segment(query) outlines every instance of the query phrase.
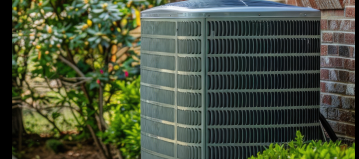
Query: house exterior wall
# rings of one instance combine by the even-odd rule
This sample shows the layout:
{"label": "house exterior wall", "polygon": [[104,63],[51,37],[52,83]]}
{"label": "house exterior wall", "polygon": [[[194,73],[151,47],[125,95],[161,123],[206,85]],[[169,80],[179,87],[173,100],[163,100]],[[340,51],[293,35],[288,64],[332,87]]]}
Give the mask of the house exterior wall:
{"label": "house exterior wall", "polygon": [[321,24],[322,33],[321,56],[321,112],[327,119],[327,120],[340,139],[349,144],[355,141],[355,0],[286,0],[285,3],[298,6],[306,7],[310,7],[321,10],[322,15]]}

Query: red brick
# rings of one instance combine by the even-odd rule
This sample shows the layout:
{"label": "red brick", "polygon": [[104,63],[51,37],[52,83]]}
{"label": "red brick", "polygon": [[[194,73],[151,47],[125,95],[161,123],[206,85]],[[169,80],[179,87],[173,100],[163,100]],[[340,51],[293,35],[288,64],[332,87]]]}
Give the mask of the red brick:
{"label": "red brick", "polygon": [[327,121],[332,128],[334,132],[338,132],[338,122],[334,121]]}
{"label": "red brick", "polygon": [[338,70],[330,70],[329,73],[329,80],[334,81],[338,81]]}
{"label": "red brick", "polygon": [[350,23],[350,27],[349,31],[351,31],[355,32],[355,20],[351,20]]}
{"label": "red brick", "polygon": [[355,70],[355,59],[344,59],[344,68],[347,69],[351,70]]}
{"label": "red brick", "polygon": [[344,17],[344,10],[335,10],[334,13],[335,11],[335,16]]}
{"label": "red brick", "polygon": [[354,57],[355,59],[355,48],[351,46],[349,48],[349,57]]}
{"label": "red brick", "polygon": [[334,33],[333,36],[333,42],[335,43],[339,43],[339,34],[343,34],[344,36],[344,33]]}
{"label": "red brick", "polygon": [[331,100],[332,98],[331,103],[331,107],[340,108],[342,107],[342,99],[341,101],[342,97],[341,95],[331,95]]}
{"label": "red brick", "polygon": [[349,84],[347,85],[346,86],[346,95],[355,96],[355,84]]}
{"label": "red brick", "polygon": [[350,0],[349,5],[355,6],[355,0]]}
{"label": "red brick", "polygon": [[355,97],[353,97],[343,96],[341,100],[341,105],[343,109],[355,109]]}
{"label": "red brick", "polygon": [[311,7],[315,9],[319,9],[316,2],[314,1],[316,0],[309,0]]}
{"label": "red brick", "polygon": [[302,1],[300,0],[296,0],[297,2],[297,6],[303,7],[304,6]]}
{"label": "red brick", "polygon": [[351,0],[340,0],[344,2],[342,2],[343,6],[348,6],[349,5],[349,1]]}
{"label": "red brick", "polygon": [[346,7],[345,10],[345,16],[348,17],[355,18],[355,7]]}
{"label": "red brick", "polygon": [[332,93],[345,94],[347,93],[347,85],[342,83],[327,82],[326,85],[326,90],[328,93]]}
{"label": "red brick", "polygon": [[349,82],[354,83],[355,83],[355,72],[350,72],[349,75]]}
{"label": "red brick", "polygon": [[287,0],[286,4],[293,5],[297,6],[297,4],[296,0]]}
{"label": "red brick", "polygon": [[328,119],[334,120],[338,120],[339,118],[338,117],[338,113],[339,113],[338,109],[334,108],[328,108]]}
{"label": "red brick", "polygon": [[344,44],[345,42],[345,34],[343,33],[339,33],[339,36],[338,43]]}
{"label": "red brick", "polygon": [[355,34],[351,33],[345,33],[344,37],[345,35],[345,42],[346,44],[350,44],[355,45]]}
{"label": "red brick", "polygon": [[349,20],[344,20],[342,21],[341,21],[340,25],[340,29],[338,30],[345,31],[349,31],[351,26],[349,25],[351,25]]}
{"label": "red brick", "polygon": [[347,46],[339,46],[339,56],[348,57],[350,56],[349,47]]}
{"label": "red brick", "polygon": [[321,19],[321,30],[327,30],[328,28],[328,20],[326,19]]}
{"label": "red brick", "polygon": [[322,42],[326,42],[331,43],[333,42],[333,33],[323,33],[322,38]]}
{"label": "red brick", "polygon": [[345,0],[337,0],[342,8],[344,8],[344,3],[343,5],[344,1],[347,1]]}
{"label": "red brick", "polygon": [[338,55],[338,46],[336,45],[329,45],[328,48],[328,55]]}
{"label": "red brick", "polygon": [[324,82],[320,82],[320,88],[321,92],[326,92],[326,83]]}
{"label": "red brick", "polygon": [[339,70],[338,73],[338,81],[343,82],[348,82],[349,80],[349,73],[350,72],[346,71]]}
{"label": "red brick", "polygon": [[323,95],[322,100],[322,104],[331,105],[331,96],[329,95]]}
{"label": "red brick", "polygon": [[328,53],[328,45],[321,45],[321,56],[326,56]]}
{"label": "red brick", "polygon": [[335,16],[335,14],[334,10],[321,10],[322,14],[322,18],[323,17]]}
{"label": "red brick", "polygon": [[320,72],[320,79],[323,80],[328,80],[329,78],[329,70],[325,69],[321,69]]}
{"label": "red brick", "polygon": [[327,118],[328,112],[328,107],[324,106],[320,106],[320,113],[326,118]]}
{"label": "red brick", "polygon": [[317,6],[321,9],[323,10],[324,9],[331,9],[329,10],[337,9],[341,9],[343,8],[343,4],[344,3],[340,2],[340,0],[314,0],[317,2]]}
{"label": "red brick", "polygon": [[338,133],[345,134],[346,132],[346,124],[342,123],[339,123],[338,121]]}
{"label": "red brick", "polygon": [[328,10],[321,10],[321,16],[323,17],[327,17],[328,15]]}
{"label": "red brick", "polygon": [[328,57],[324,57],[326,56],[322,57],[321,58],[321,66],[322,68],[326,67],[331,68],[343,68],[343,60],[342,58]]}
{"label": "red brick", "polygon": [[355,137],[355,125],[348,125],[350,124],[346,125],[346,133],[344,133],[348,136]]}
{"label": "red brick", "polygon": [[355,123],[355,111],[351,111],[350,114],[352,124],[353,123]]}
{"label": "red brick", "polygon": [[355,123],[355,116],[354,114],[354,119],[352,115],[353,115],[349,110],[341,109],[339,109],[338,113],[338,117],[340,121],[347,122],[353,122],[353,119]]}
{"label": "red brick", "polygon": [[334,58],[334,63],[333,67],[342,68],[343,66],[343,59],[339,58]]}
{"label": "red brick", "polygon": [[341,20],[328,20],[328,24],[329,30],[335,30],[333,31],[339,30],[341,24]]}

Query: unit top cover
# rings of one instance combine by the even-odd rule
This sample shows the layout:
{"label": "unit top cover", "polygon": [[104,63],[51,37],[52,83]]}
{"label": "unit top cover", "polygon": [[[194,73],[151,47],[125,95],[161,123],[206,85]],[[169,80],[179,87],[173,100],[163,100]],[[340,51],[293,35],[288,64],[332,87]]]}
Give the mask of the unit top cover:
{"label": "unit top cover", "polygon": [[[221,16],[260,16],[260,13],[272,13],[270,14],[262,14],[262,16],[292,16],[315,17],[320,17],[320,11],[312,8],[306,7],[300,7],[279,3],[270,1],[262,0],[189,0],[185,1],[170,3],[149,9],[141,12],[141,18],[160,17],[186,17],[193,18],[198,17]],[[292,13],[287,15],[283,14],[283,12]]]}

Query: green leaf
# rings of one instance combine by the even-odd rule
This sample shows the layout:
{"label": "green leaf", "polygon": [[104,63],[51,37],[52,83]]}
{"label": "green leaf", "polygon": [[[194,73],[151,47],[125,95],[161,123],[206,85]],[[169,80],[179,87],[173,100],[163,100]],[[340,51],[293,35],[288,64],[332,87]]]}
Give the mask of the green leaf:
{"label": "green leaf", "polygon": [[93,35],[96,35],[97,33],[98,32],[90,28],[89,29],[88,27],[87,32]]}
{"label": "green leaf", "polygon": [[95,88],[98,88],[100,86],[94,81],[90,83],[89,89],[91,90]]}
{"label": "green leaf", "polygon": [[51,7],[43,7],[43,10],[46,11],[53,11],[53,8]]}
{"label": "green leaf", "polygon": [[92,12],[96,13],[100,13],[104,11],[103,9],[93,9]]}

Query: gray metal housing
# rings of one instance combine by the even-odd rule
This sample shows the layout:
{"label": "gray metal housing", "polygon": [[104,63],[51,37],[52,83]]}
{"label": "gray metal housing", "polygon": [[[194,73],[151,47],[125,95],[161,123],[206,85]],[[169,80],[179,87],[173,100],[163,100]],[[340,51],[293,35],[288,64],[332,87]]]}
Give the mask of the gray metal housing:
{"label": "gray metal housing", "polygon": [[141,157],[145,159],[161,159],[166,158],[177,159],[212,159],[245,158],[255,155],[266,146],[274,142],[284,143],[294,139],[296,130],[301,130],[307,140],[322,139],[319,121],[320,77],[320,11],[310,8],[297,7],[273,2],[254,0],[192,0],[172,3],[157,7],[141,12],[142,33],[141,56]]}

